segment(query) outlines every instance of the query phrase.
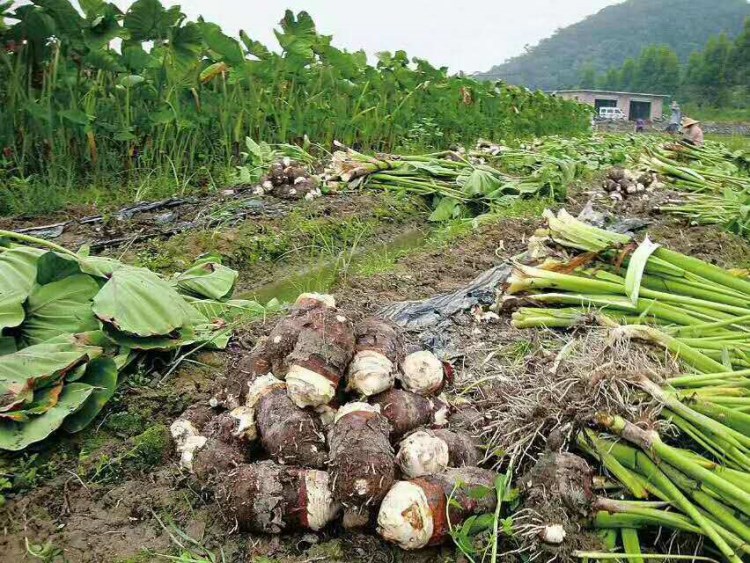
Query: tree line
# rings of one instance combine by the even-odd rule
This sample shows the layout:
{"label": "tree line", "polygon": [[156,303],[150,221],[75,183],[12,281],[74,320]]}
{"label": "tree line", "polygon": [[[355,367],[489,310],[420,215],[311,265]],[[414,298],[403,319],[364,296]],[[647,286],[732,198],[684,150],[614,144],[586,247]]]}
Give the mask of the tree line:
{"label": "tree line", "polygon": [[718,108],[744,108],[750,101],[750,19],[746,19],[743,32],[732,41],[725,33],[711,38],[702,51],[693,52],[686,64],[681,65],[677,54],[666,45],[656,45],[645,47],[637,58],[628,59],[622,66],[599,74],[590,66],[582,68],[579,86],[583,88],[629,91],[673,95],[678,99],[701,107]]}

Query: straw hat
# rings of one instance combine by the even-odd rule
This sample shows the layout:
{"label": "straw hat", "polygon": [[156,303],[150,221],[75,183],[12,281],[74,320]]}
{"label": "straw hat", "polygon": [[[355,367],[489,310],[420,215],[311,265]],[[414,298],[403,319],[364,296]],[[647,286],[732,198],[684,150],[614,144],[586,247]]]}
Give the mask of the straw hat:
{"label": "straw hat", "polygon": [[701,122],[690,118],[684,118],[682,122],[682,126],[683,128],[687,128],[693,125],[699,124]]}

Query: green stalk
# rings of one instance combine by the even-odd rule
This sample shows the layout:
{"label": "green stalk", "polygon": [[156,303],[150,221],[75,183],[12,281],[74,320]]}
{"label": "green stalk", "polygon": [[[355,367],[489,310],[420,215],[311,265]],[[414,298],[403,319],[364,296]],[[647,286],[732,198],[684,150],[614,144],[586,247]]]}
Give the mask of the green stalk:
{"label": "green stalk", "polygon": [[635,563],[644,563],[639,539],[637,529],[631,528],[623,528],[621,531],[621,535],[624,553],[623,556]]}

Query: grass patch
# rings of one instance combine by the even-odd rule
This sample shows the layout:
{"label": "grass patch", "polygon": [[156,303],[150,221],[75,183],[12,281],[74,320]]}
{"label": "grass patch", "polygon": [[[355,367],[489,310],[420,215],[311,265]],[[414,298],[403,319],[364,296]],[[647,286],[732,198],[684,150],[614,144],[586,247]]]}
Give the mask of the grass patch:
{"label": "grass patch", "polygon": [[750,152],[750,137],[741,135],[727,135],[707,134],[706,139],[722,143],[728,147],[731,151],[746,151]]}

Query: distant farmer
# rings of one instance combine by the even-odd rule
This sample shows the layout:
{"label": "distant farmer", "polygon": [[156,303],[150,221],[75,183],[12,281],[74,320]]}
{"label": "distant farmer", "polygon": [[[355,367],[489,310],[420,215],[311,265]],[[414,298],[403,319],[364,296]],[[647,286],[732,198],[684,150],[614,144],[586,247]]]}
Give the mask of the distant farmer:
{"label": "distant farmer", "polygon": [[703,146],[704,142],[704,136],[703,131],[699,125],[699,121],[689,118],[685,118],[682,123],[683,135],[683,140],[689,143],[699,147]]}
{"label": "distant farmer", "polygon": [[645,130],[646,123],[644,119],[640,118],[636,120],[635,131],[637,133],[643,133]]}
{"label": "distant farmer", "polygon": [[682,119],[682,114],[681,109],[677,101],[673,101],[671,105],[671,115],[669,124],[667,128],[667,132],[674,134],[678,133]]}

